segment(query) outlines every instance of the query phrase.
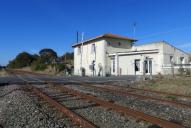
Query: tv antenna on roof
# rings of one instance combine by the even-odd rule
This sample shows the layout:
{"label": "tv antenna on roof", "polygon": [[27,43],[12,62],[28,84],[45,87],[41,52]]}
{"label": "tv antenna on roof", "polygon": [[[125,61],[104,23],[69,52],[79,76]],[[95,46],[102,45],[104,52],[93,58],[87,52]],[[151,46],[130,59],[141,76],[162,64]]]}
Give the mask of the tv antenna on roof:
{"label": "tv antenna on roof", "polygon": [[76,42],[78,45],[79,41],[79,33],[80,32],[76,31]]}
{"label": "tv antenna on roof", "polygon": [[137,23],[135,21],[133,24],[133,38],[135,38],[136,34],[136,29]]}
{"label": "tv antenna on roof", "polygon": [[84,40],[84,32],[82,32],[81,35],[82,36],[81,39],[82,43]]}

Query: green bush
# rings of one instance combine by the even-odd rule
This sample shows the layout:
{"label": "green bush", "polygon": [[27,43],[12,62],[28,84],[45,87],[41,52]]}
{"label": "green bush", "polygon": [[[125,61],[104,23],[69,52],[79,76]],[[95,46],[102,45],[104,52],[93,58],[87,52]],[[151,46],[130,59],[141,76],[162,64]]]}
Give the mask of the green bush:
{"label": "green bush", "polygon": [[43,71],[47,69],[47,65],[45,64],[36,64],[38,65],[34,65],[34,70],[37,71]]}
{"label": "green bush", "polygon": [[172,95],[165,97],[172,100],[176,100],[178,98],[175,96],[170,96]]}
{"label": "green bush", "polygon": [[181,65],[178,70],[179,74],[181,75],[185,74],[183,73],[185,72],[183,67]]}
{"label": "green bush", "polygon": [[159,85],[153,80],[152,80],[148,81],[149,82],[145,85],[152,87],[157,87]]}
{"label": "green bush", "polygon": [[186,71],[186,75],[189,76],[191,75],[191,73],[190,69],[187,69]]}
{"label": "green bush", "polygon": [[56,70],[59,72],[64,71],[66,68],[66,64],[62,64],[64,63],[60,64],[56,64]]}

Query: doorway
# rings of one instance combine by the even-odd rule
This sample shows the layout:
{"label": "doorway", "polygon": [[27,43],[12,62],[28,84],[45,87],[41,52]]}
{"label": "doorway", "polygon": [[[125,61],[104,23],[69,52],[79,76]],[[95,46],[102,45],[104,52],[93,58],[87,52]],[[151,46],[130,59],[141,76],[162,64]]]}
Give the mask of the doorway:
{"label": "doorway", "polygon": [[152,74],[152,69],[153,71],[152,66],[152,59],[148,58],[150,59],[146,59],[144,62],[144,68],[145,72],[144,70],[145,74],[149,74],[147,75],[151,74],[150,75]]}
{"label": "doorway", "polygon": [[136,59],[134,63],[135,76],[136,75],[140,75],[140,59]]}

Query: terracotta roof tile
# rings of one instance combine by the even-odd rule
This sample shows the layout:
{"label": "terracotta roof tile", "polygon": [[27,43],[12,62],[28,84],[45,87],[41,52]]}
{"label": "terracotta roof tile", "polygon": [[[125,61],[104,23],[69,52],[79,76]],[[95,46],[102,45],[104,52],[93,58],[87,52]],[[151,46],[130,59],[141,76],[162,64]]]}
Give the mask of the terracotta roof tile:
{"label": "terracotta roof tile", "polygon": [[135,42],[138,40],[130,38],[121,36],[119,35],[108,33],[106,34],[104,34],[100,36],[98,36],[94,38],[92,38],[83,42],[81,42],[72,46],[72,47],[76,47],[81,45],[82,43],[85,44],[92,43],[90,42],[101,38],[111,38],[118,39],[127,40],[131,42]]}

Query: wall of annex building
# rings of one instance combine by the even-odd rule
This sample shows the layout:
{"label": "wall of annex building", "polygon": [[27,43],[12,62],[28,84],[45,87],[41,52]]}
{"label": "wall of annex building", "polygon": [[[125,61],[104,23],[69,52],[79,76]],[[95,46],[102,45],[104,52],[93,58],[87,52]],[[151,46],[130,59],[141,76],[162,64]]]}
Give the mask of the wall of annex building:
{"label": "wall of annex building", "polygon": [[[165,43],[163,43],[163,57],[164,55],[163,60],[164,62],[162,66],[163,70],[163,74],[172,74],[172,70],[174,70],[174,73],[177,74],[179,73],[178,68],[179,70],[180,66],[172,66],[172,63],[177,64],[189,64],[189,58],[188,54],[182,51],[181,50],[174,47],[169,44]],[[183,58],[183,61],[181,61],[181,58]]]}
{"label": "wall of annex building", "polygon": [[170,61],[170,56],[174,57],[173,58],[174,63],[177,64],[181,64],[180,58],[183,57],[184,57],[184,62],[182,63],[187,64],[189,63],[189,59],[188,55],[184,52],[168,44],[164,43],[163,46],[164,51],[163,49],[164,59],[164,64],[168,64],[172,63]]}
{"label": "wall of annex building", "polygon": [[[161,59],[159,56],[159,53],[153,53],[149,54],[140,54],[128,55],[118,56],[118,61],[119,75],[135,75],[135,65],[135,60],[140,60],[140,72],[138,73],[136,73],[136,75],[143,75],[143,63],[145,59],[145,57],[151,58],[152,60],[152,74],[157,74],[161,72],[161,67],[160,63]],[[113,55],[111,62],[111,73],[112,75],[116,75],[116,69],[114,73],[113,70],[113,64],[112,62],[114,58],[114,57]]]}

